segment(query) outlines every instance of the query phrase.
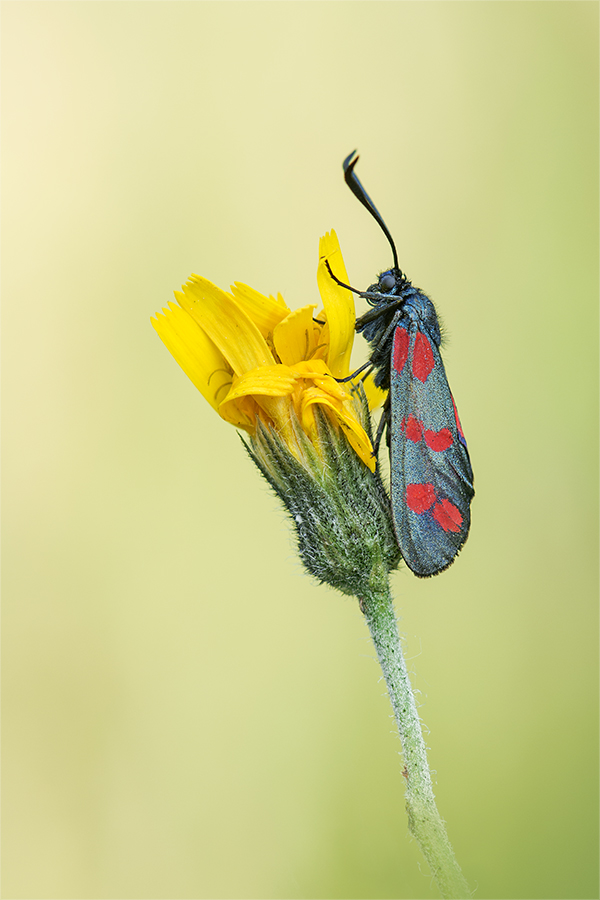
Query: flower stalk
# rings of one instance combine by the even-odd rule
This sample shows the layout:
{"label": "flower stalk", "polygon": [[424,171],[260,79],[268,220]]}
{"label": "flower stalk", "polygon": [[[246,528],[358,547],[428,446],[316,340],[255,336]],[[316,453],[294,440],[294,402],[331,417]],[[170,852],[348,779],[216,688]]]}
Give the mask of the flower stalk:
{"label": "flower stalk", "polygon": [[471,892],[456,859],[446,831],[445,824],[437,809],[420,721],[402,650],[395,612],[389,587],[388,574],[380,569],[379,577],[373,572],[372,589],[360,598],[360,604],[374,644],[387,687],[399,732],[405,765],[406,790],[405,797],[410,832],[420,847],[443,898],[462,900],[471,897]]}

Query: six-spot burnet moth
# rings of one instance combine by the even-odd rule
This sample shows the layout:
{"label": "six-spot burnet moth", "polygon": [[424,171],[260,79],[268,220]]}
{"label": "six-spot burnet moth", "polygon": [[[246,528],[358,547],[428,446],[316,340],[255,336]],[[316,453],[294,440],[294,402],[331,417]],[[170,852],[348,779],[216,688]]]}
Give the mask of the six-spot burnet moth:
{"label": "six-spot burnet moth", "polygon": [[340,282],[327,266],[333,279],[365,299],[373,308],[356,321],[356,331],[363,333],[371,348],[370,360],[361,369],[373,370],[375,384],[387,392],[375,443],[376,455],[385,429],[390,453],[390,474],[392,509],[398,543],[405,562],[415,575],[423,577],[437,574],[449,566],[467,539],[470,523],[470,503],[474,494],[472,470],[466,443],[440,354],[441,335],[437,315],[431,300],[411,283],[399,268],[396,248],[385,223],[354,172],[358,157],[355,150],[343,163],[345,182],[380,225],[391,246],[394,265],[379,275],[377,282],[362,292]]}

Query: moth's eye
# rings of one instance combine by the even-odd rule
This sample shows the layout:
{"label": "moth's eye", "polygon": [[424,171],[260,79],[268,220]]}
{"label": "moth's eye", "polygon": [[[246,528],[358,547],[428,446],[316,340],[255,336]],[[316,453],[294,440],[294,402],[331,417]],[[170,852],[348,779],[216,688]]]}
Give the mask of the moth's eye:
{"label": "moth's eye", "polygon": [[391,291],[395,286],[395,280],[394,276],[390,274],[387,274],[381,278],[379,285],[381,290],[385,292]]}

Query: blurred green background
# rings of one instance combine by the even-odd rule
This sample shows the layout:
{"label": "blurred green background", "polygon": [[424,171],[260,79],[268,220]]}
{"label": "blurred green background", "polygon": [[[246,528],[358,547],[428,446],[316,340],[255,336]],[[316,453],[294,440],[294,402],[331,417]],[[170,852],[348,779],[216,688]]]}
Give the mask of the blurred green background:
{"label": "blurred green background", "polygon": [[402,267],[434,299],[447,330],[446,364],[477,472],[472,534],[456,565],[437,579],[418,581],[405,569],[394,576],[394,592],[427,733],[439,805],[466,876],[481,898],[595,898],[597,894],[597,532],[596,525],[598,4],[590,2],[257,2],[6,2],[3,12],[4,430],[4,897],[27,898],[426,898],[438,896],[406,825],[398,741],[358,605],[310,581],[300,568],[284,513],[244,454],[234,430],[212,412],[157,339],[148,320],[194,270],[225,287],[237,279],[298,306],[315,300],[318,236],[336,228],[352,283],[364,287],[392,260],[383,234],[342,183],[341,160],[357,146],[361,154],[359,173],[395,236]]}

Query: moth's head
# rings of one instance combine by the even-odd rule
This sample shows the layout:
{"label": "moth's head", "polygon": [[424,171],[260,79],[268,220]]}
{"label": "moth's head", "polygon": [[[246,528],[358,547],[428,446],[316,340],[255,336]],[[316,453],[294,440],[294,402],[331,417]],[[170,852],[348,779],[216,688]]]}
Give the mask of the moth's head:
{"label": "moth's head", "polygon": [[394,267],[380,273],[377,281],[368,288],[368,293],[380,295],[380,299],[371,298],[374,305],[382,302],[383,299],[389,296],[391,302],[401,296],[404,289],[409,283],[406,277],[400,269]]}
{"label": "moth's head", "polygon": [[397,285],[397,270],[393,269],[381,273],[378,279],[378,288],[380,292],[386,294],[393,293]]}

